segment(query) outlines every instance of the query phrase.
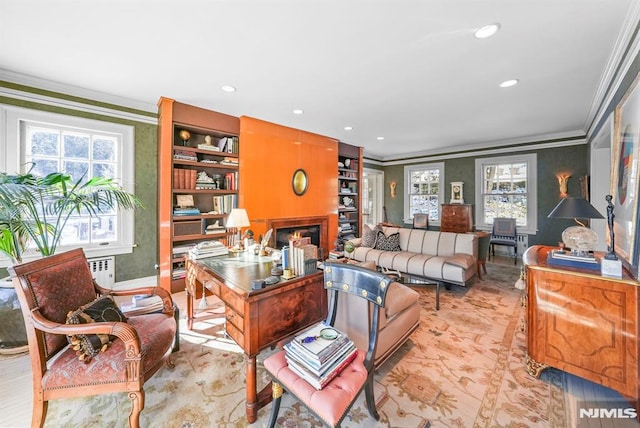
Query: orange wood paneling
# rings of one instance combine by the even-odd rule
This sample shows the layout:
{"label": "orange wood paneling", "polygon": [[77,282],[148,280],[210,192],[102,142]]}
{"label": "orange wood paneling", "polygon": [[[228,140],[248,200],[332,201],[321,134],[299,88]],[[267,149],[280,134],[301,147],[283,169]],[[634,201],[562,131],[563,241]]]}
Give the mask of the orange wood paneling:
{"label": "orange wood paneling", "polygon": [[[258,119],[242,116],[240,122],[239,206],[246,209],[256,238],[266,233],[266,219],[314,216],[329,216],[329,246],[332,248],[337,236],[338,223],[336,202],[338,193],[337,168],[338,156],[338,141],[328,137],[263,121]],[[294,172],[299,168],[305,169],[308,177],[308,187],[305,194],[298,196],[292,190],[292,179]]]}

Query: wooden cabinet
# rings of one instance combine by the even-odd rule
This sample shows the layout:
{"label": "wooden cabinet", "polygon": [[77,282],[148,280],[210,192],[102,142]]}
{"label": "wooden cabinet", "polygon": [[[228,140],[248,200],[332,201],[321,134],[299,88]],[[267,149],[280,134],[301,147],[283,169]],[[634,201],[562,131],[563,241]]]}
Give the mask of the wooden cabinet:
{"label": "wooden cabinet", "polygon": [[440,231],[445,232],[449,232],[464,233],[473,231],[473,212],[471,204],[443,204],[441,212],[441,222]]}
{"label": "wooden cabinet", "polygon": [[362,195],[361,190],[362,168],[363,148],[342,143],[339,143],[338,172],[338,221],[339,227],[338,238],[345,239],[349,239],[360,236],[362,228]]}
{"label": "wooden cabinet", "polygon": [[[526,270],[526,285],[527,371],[536,378],[544,368],[550,366],[584,378],[613,389],[630,398],[637,410],[639,393],[638,384],[638,342],[639,326],[638,317],[639,301],[638,296],[639,284],[625,271],[622,279],[603,277],[596,271],[573,268],[558,268],[547,265],[547,254],[553,247],[532,246],[525,252],[523,259]],[[595,254],[598,258],[604,254]]]}
{"label": "wooden cabinet", "polygon": [[161,98],[159,102],[159,136],[158,167],[159,171],[158,194],[159,246],[159,286],[171,292],[185,290],[185,275],[184,256],[190,247],[202,241],[218,239],[226,244],[227,232],[224,226],[226,218],[231,209],[237,206],[238,190],[239,138],[239,118],[180,103],[168,98]]}

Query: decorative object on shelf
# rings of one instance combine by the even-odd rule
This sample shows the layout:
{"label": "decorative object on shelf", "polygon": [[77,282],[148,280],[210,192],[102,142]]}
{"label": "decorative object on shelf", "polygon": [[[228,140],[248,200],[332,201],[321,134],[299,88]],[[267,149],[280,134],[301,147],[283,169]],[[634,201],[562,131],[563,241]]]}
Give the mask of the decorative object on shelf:
{"label": "decorative object on shelf", "polygon": [[614,206],[612,202],[612,195],[606,195],[605,199],[607,202],[607,221],[609,232],[609,242],[607,246],[607,252],[601,263],[601,272],[603,276],[609,276],[617,278],[622,278],[622,262],[617,257],[615,253],[615,244],[614,221],[615,216],[614,213]]}
{"label": "decorative object on shelf", "polygon": [[451,182],[451,198],[450,203],[453,204],[457,203],[458,204],[462,204],[464,203],[463,196],[463,182]]}
{"label": "decorative object on shelf", "polygon": [[397,183],[395,182],[391,182],[390,185],[390,193],[392,198],[395,198],[396,196],[396,191]]}
{"label": "decorative object on shelf", "polygon": [[600,219],[604,218],[586,199],[568,197],[561,200],[548,216],[548,218],[572,218],[580,226],[571,226],[564,230],[562,234],[562,240],[566,247],[570,248],[572,257],[578,256],[588,258],[593,258],[590,254],[593,250],[598,241],[598,236],[594,231],[586,227],[584,223],[582,223],[577,219]]}
{"label": "decorative object on shelf", "polygon": [[188,143],[191,136],[190,132],[188,130],[184,130],[184,129],[179,131],[179,137],[181,138],[183,145],[183,146],[187,146]]}
{"label": "decorative object on shelf", "polygon": [[184,208],[193,207],[194,205],[194,200],[193,195],[176,195],[176,206],[180,208]]}
{"label": "decorative object on shelf", "polygon": [[235,248],[242,249],[243,245],[241,237],[242,236],[241,231],[243,227],[249,227],[250,224],[246,210],[241,208],[233,208],[230,213],[227,219],[226,224],[226,228],[232,228],[236,229],[237,233],[234,244],[232,246]]}
{"label": "decorative object on shelf", "polygon": [[571,176],[572,175],[561,173],[563,174],[558,174],[557,177],[559,185],[559,191],[561,196],[564,197],[567,195],[568,191],[568,181]]}
{"label": "decorative object on shelf", "polygon": [[343,203],[346,208],[353,208],[354,206],[354,199],[351,198],[347,196],[346,196],[344,197],[343,198]]}
{"label": "decorative object on shelf", "polygon": [[294,173],[292,179],[292,187],[295,194],[299,196],[303,195],[306,191],[308,187],[308,178],[306,173],[304,169],[297,169]]}
{"label": "decorative object on shelf", "polygon": [[204,137],[204,144],[198,144],[198,149],[220,152],[221,150],[217,145],[213,145],[212,142],[212,138],[209,134]]}

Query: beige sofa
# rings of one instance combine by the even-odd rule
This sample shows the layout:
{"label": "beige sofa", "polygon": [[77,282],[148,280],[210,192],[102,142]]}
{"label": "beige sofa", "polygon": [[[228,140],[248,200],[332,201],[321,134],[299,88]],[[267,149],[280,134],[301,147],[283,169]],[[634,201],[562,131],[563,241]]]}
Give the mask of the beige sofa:
{"label": "beige sofa", "polygon": [[[374,364],[376,368],[385,362],[410,336],[413,331],[418,328],[420,320],[420,313],[419,294],[410,288],[398,282],[392,282],[389,286],[385,307],[381,312],[379,321],[378,342]],[[374,306],[363,299],[346,294],[339,298],[335,327],[347,333],[359,348],[364,349],[368,346],[368,334]],[[375,265],[371,265],[366,267],[375,269]]]}
{"label": "beige sofa", "polygon": [[448,287],[452,284],[465,286],[477,273],[478,242],[475,234],[443,232],[426,230],[382,226],[382,231],[386,237],[399,233],[399,251],[391,251],[362,246],[362,238],[357,238],[350,240],[356,248],[349,256],[356,261],[365,262],[374,262],[377,266],[388,270],[400,272],[405,276],[412,276],[429,279],[441,283]]}

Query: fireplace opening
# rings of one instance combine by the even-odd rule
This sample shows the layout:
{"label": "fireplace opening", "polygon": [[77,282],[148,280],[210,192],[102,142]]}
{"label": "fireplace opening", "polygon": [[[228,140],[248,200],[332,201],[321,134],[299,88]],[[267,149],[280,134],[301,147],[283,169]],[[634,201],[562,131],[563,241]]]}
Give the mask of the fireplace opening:
{"label": "fireplace opening", "polygon": [[289,240],[295,237],[308,237],[311,239],[311,243],[319,247],[320,247],[320,225],[307,225],[309,226],[291,227],[278,228],[275,232],[276,248],[280,249],[284,246],[289,244]]}
{"label": "fireplace opening", "polygon": [[296,234],[302,237],[311,237],[311,243],[317,246],[320,254],[326,254],[328,250],[328,216],[317,216],[315,217],[283,218],[279,219],[272,219],[267,221],[267,229],[273,229],[272,239],[273,247],[279,249],[286,245],[289,245],[289,239]]}

